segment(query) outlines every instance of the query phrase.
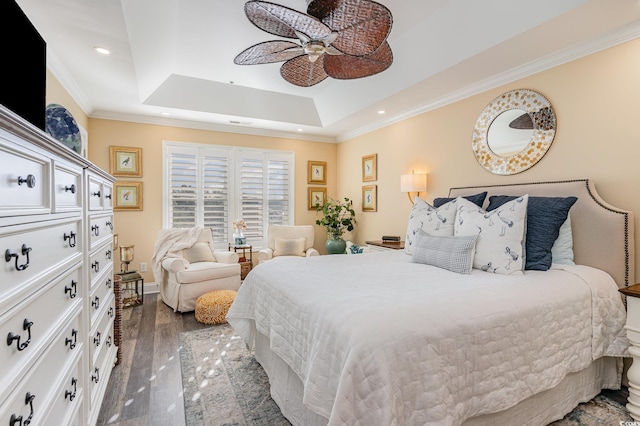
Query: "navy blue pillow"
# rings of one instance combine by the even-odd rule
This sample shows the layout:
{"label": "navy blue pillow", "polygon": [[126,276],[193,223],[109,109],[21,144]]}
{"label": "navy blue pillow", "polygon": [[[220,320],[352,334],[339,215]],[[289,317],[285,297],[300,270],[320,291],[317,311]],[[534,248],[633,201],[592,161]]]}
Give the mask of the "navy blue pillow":
{"label": "navy blue pillow", "polygon": [[[528,201],[527,214],[527,224],[525,252],[526,256],[525,270],[539,270],[546,271],[551,267],[552,261],[551,248],[558,237],[560,228],[567,218],[570,209],[577,200],[577,197],[540,197],[530,196]],[[501,205],[516,198],[516,196],[490,196],[487,211],[495,209]]]}
{"label": "navy blue pillow", "polygon": [[[488,192],[483,192],[478,194],[462,197],[472,202],[478,206],[482,208],[485,199]],[[450,198],[446,198],[440,197],[442,198],[435,198],[433,201],[433,207],[437,208],[445,204],[450,201],[454,200],[457,197]]]}

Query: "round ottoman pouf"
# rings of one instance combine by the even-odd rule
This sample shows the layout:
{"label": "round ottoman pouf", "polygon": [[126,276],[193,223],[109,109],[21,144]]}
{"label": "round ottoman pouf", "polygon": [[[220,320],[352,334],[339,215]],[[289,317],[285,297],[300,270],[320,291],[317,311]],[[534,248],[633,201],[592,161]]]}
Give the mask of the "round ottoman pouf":
{"label": "round ottoman pouf", "polygon": [[226,322],[226,315],[235,298],[237,292],[232,290],[216,290],[204,294],[197,298],[195,308],[195,317],[197,321],[207,324],[220,324]]}

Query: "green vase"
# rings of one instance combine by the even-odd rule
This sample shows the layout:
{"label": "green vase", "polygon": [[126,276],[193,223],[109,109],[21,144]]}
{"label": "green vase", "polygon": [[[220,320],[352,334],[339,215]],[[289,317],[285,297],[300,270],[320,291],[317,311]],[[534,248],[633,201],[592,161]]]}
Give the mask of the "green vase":
{"label": "green vase", "polygon": [[344,254],[346,247],[346,242],[341,238],[331,238],[326,241],[325,246],[328,254]]}

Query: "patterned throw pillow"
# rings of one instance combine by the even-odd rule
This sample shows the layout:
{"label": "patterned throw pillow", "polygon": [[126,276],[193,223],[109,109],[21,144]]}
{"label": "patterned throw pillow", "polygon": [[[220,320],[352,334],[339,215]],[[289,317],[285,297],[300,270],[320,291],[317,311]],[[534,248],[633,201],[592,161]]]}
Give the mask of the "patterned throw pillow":
{"label": "patterned throw pillow", "polygon": [[207,262],[214,262],[216,261],[207,242],[196,242],[193,246],[182,251],[183,257],[186,260],[190,263]]}
{"label": "patterned throw pillow", "polygon": [[306,240],[303,236],[299,238],[286,239],[284,238],[275,238],[274,250],[273,257],[282,256],[305,256],[305,248]]}
{"label": "patterned throw pillow", "polygon": [[414,205],[410,213],[405,240],[405,254],[413,255],[413,248],[415,244],[417,231],[421,229],[430,235],[441,236],[452,236],[454,229],[454,221],[456,214],[457,198],[437,208],[433,207],[417,196]]}
{"label": "patterned throw pillow", "polygon": [[412,263],[420,263],[434,266],[458,273],[463,274],[470,274],[474,258],[477,235],[469,236],[432,236],[419,229],[417,235],[417,239],[412,258]]}
{"label": "patterned throw pillow", "polygon": [[458,199],[457,215],[455,221],[455,236],[464,236],[477,235],[476,251],[473,263],[473,268],[500,274],[522,273],[525,263],[525,246],[526,216],[528,200],[528,194],[506,203],[494,210],[488,212],[480,208],[475,204],[464,199]]}

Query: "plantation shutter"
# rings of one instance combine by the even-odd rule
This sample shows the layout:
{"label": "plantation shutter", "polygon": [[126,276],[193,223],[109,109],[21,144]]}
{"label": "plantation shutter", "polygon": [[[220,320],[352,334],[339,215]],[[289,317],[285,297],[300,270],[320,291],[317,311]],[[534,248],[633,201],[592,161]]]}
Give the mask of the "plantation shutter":
{"label": "plantation shutter", "polygon": [[169,217],[170,227],[174,228],[184,228],[196,226],[197,189],[197,150],[180,150],[169,154],[169,200],[170,206]]}
{"label": "plantation shutter", "polygon": [[248,228],[243,232],[248,241],[256,250],[267,246],[267,232],[269,224],[291,225],[293,218],[293,153],[278,151],[266,151],[254,149],[180,143],[165,142],[164,191],[166,197],[163,202],[164,212],[163,226],[181,228],[199,226],[211,228],[217,250],[233,239],[232,222],[238,218],[245,219]]}

